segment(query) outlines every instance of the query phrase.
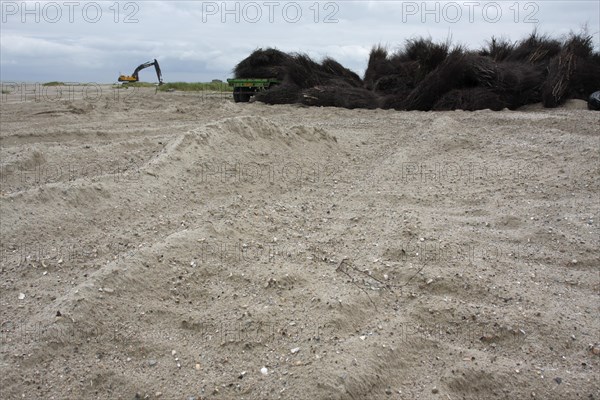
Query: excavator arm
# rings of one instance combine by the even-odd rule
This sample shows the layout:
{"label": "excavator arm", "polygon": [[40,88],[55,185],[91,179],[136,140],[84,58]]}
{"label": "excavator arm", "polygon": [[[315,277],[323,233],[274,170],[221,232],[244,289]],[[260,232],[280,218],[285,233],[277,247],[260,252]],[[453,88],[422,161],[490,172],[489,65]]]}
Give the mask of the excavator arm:
{"label": "excavator arm", "polygon": [[155,67],[156,72],[159,83],[159,85],[163,85],[162,75],[158,61],[155,59],[152,61],[147,62],[138,66],[134,71],[131,76],[123,75],[119,76],[118,81],[126,83],[133,82],[139,82],[139,72],[144,69],[153,66]]}

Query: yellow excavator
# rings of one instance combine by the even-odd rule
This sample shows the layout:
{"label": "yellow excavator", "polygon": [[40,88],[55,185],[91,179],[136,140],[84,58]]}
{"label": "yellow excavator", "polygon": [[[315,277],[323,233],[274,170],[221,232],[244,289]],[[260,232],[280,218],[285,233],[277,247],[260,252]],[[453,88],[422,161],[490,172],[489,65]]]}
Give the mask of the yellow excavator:
{"label": "yellow excavator", "polygon": [[163,83],[162,74],[157,60],[155,59],[152,61],[147,62],[138,66],[134,71],[131,76],[125,75],[120,75],[118,79],[119,82],[127,83],[138,82],[139,78],[138,73],[142,70],[149,67],[154,66],[155,68],[159,83],[157,84],[162,85]]}

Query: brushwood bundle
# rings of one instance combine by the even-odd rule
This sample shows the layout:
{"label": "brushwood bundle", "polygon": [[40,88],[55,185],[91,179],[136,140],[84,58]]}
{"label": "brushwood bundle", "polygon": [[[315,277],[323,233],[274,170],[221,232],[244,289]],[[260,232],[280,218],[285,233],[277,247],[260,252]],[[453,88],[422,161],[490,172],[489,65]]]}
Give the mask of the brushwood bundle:
{"label": "brushwood bundle", "polygon": [[318,63],[305,54],[297,53],[290,54],[271,48],[256,50],[234,68],[235,78],[275,78],[282,82],[279,86],[256,94],[256,100],[268,104],[302,104],[308,106],[330,106],[348,108],[412,110],[445,110],[516,109],[524,105],[542,102],[545,107],[557,107],[569,99],[587,99],[600,88],[600,54],[593,46],[592,37],[584,33],[570,35],[562,41],[534,32],[523,40],[513,43],[505,39],[492,38],[485,47],[474,52],[461,46],[453,46],[448,42],[436,43],[429,39],[409,39],[400,50],[390,53],[385,47],[375,46],[371,51],[365,73],[362,77],[329,57]]}

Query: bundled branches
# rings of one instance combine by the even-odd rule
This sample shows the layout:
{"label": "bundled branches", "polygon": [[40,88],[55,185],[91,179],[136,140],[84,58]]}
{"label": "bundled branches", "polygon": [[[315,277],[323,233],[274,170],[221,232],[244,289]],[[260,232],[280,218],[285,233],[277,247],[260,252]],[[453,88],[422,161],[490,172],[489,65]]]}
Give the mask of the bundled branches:
{"label": "bundled branches", "polygon": [[364,79],[331,58],[325,58],[320,64],[305,54],[288,54],[275,49],[259,49],[237,65],[234,70],[236,78],[278,78],[282,84],[256,96],[256,100],[271,104],[287,104],[298,103],[310,106],[328,106],[350,108],[413,110],[442,110],[515,109],[527,104],[542,102],[545,107],[556,107],[569,98],[587,99],[594,92],[600,90],[600,53],[594,51],[591,37],[585,33],[573,34],[561,41],[534,32],[524,39],[513,43],[504,38],[492,38],[481,51],[471,52],[460,46],[452,48],[449,42],[436,43],[429,39],[408,39],[401,49],[392,53],[382,46],[376,46],[371,50]]}
{"label": "bundled branches", "polygon": [[598,59],[598,55],[593,53],[592,36],[571,35],[558,55],[552,59],[548,68],[549,73],[543,85],[542,94],[542,100],[545,107],[555,107],[563,103],[568,98],[575,98],[586,99],[595,90],[600,89],[600,63]]}

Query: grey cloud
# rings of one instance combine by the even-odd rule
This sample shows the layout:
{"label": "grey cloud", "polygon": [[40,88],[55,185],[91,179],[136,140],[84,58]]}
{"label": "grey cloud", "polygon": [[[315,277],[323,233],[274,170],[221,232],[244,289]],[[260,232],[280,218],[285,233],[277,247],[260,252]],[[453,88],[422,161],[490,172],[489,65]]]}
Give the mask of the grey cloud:
{"label": "grey cloud", "polygon": [[[238,10],[247,7],[248,15],[239,15],[240,23],[233,22],[235,15],[223,13],[219,8],[222,2],[191,2],[139,1],[125,10],[126,2],[118,2],[118,16],[112,2],[99,2],[103,16],[95,23],[87,22],[80,12],[88,2],[81,2],[71,23],[64,8],[62,18],[55,23],[45,22],[43,14],[37,24],[29,14],[25,23],[21,21],[22,15],[2,15],[0,47],[0,79],[10,81],[43,80],[114,82],[119,73],[130,73],[138,64],[154,58],[160,59],[166,81],[188,80],[199,81],[228,78],[234,65],[256,48],[271,46],[287,51],[305,52],[316,58],[331,56],[361,74],[366,66],[369,49],[375,44],[384,44],[393,49],[402,45],[408,37],[430,36],[435,40],[446,40],[449,36],[455,42],[477,48],[491,37],[504,35],[516,40],[531,32],[536,27],[555,36],[565,35],[572,30],[577,31],[586,23],[598,44],[600,4],[594,1],[558,1],[518,2],[518,16],[515,9],[510,9],[516,2],[496,2],[501,8],[502,16],[494,23],[490,22],[494,14],[483,16],[482,11],[488,2],[481,2],[474,10],[474,20],[469,22],[466,2],[428,2],[428,10],[438,9],[439,22],[434,21],[435,15],[426,13],[421,2],[381,1],[358,1],[318,2],[318,14],[313,6],[315,2],[296,2],[280,1],[272,14],[273,22],[269,22],[269,9],[263,1],[253,2],[261,9],[262,15],[255,24],[247,21],[257,16],[247,2],[238,2]],[[297,23],[289,23],[295,3],[301,7],[302,16]],[[137,23],[125,23],[124,18],[134,10]],[[462,17],[456,22],[451,21],[457,6],[462,10]],[[535,11],[536,23],[524,23],[525,17]],[[7,12],[6,3],[20,6],[21,2],[2,2],[2,9]],[[338,23],[324,23],[328,15]],[[227,8],[232,11],[236,3],[228,1]],[[287,17],[281,11],[287,6],[290,12]],[[41,9],[49,2],[39,2]]]}

